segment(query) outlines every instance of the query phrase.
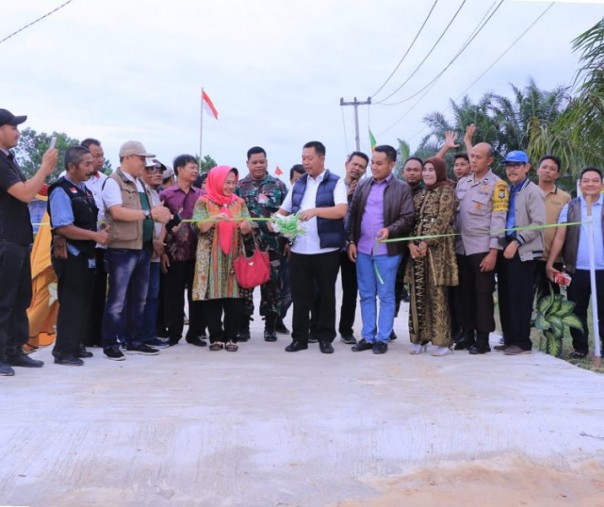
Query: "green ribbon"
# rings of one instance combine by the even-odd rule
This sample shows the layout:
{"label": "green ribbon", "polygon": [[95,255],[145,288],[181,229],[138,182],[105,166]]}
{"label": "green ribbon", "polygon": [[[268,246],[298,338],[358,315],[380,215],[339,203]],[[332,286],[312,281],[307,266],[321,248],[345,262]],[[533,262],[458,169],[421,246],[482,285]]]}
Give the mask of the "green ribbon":
{"label": "green ribbon", "polygon": [[[564,227],[589,223],[586,221],[584,222],[572,222],[561,224],[549,224],[529,226],[509,228],[494,231],[486,230],[478,230],[475,232],[465,233],[466,236],[471,235],[473,236],[478,235],[498,235],[502,233],[512,231],[535,230],[557,227]],[[424,235],[416,236],[412,236],[400,238],[389,239],[378,241],[382,243],[391,243],[403,241],[412,241],[426,239],[443,238],[461,236],[463,233],[449,233],[447,234]]]}

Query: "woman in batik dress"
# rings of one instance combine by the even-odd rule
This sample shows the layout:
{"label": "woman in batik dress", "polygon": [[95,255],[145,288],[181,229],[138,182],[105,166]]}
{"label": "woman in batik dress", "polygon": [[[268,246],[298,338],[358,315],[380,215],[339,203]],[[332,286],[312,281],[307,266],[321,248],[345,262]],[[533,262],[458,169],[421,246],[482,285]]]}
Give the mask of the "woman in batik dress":
{"label": "woman in batik dress", "polygon": [[415,220],[414,237],[427,236],[409,243],[410,258],[407,265],[406,281],[411,285],[409,323],[410,340],[413,345],[411,354],[418,354],[427,351],[427,344],[431,342],[436,348],[431,355],[438,356],[447,355],[452,341],[448,296],[448,287],[458,285],[458,273],[455,252],[455,241],[453,226],[457,209],[457,201],[452,182],[447,178],[446,165],[442,159],[434,157],[425,161],[422,173],[425,188],[414,196]]}
{"label": "woman in batik dress", "polygon": [[233,263],[239,254],[242,247],[242,235],[249,235],[252,231],[251,223],[245,219],[251,217],[244,200],[234,194],[238,179],[238,170],[227,166],[217,166],[208,172],[206,194],[200,197],[195,206],[193,217],[200,232],[196,255],[196,264],[193,288],[193,299],[205,301],[204,308],[210,339],[210,350],[216,351],[224,348],[228,351],[237,351],[237,334],[244,311],[243,289],[239,287],[235,276]]}

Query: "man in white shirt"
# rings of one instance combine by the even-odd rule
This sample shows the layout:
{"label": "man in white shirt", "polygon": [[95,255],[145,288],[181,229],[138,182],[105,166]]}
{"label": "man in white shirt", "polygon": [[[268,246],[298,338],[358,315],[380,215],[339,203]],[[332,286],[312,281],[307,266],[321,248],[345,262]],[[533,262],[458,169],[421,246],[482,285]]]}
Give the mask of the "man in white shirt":
{"label": "man in white shirt", "polygon": [[316,140],[304,144],[301,161],[307,174],[298,179],[286,197],[279,211],[283,215],[298,213],[306,232],[297,237],[291,249],[291,279],[293,307],[292,342],[285,350],[293,353],[308,348],[309,315],[317,290],[321,296],[321,304],[317,310],[317,319],[316,334],[321,352],[329,354],[334,352],[332,343],[336,335],[335,322],[335,285],[339,267],[340,251],[345,243],[344,220],[347,210],[347,198],[345,185],[342,179],[325,169],[325,146]]}
{"label": "man in white shirt", "polygon": [[[102,322],[105,304],[105,300],[107,291],[107,274],[104,267],[104,254],[106,249],[105,245],[97,244],[95,250],[95,262],[96,266],[91,313],[86,336],[82,338],[84,346],[101,346],[102,340]],[[94,198],[98,211],[99,231],[104,227],[104,206],[102,196],[102,188],[107,176],[103,173],[104,157],[104,152],[100,141],[94,138],[86,138],[81,143],[82,146],[88,149],[92,156],[93,164],[93,171],[85,185],[91,192]]]}

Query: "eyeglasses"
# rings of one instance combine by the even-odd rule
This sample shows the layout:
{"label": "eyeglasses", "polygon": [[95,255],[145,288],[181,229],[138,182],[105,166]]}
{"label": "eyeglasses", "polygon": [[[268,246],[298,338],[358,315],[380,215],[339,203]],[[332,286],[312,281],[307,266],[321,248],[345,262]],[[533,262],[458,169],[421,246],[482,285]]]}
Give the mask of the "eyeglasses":
{"label": "eyeglasses", "polygon": [[153,166],[151,167],[145,167],[145,171],[148,173],[152,174],[155,173],[162,173],[164,169],[160,166]]}
{"label": "eyeglasses", "polygon": [[526,164],[525,163],[519,162],[510,162],[506,163],[506,168],[517,169],[522,167]]}

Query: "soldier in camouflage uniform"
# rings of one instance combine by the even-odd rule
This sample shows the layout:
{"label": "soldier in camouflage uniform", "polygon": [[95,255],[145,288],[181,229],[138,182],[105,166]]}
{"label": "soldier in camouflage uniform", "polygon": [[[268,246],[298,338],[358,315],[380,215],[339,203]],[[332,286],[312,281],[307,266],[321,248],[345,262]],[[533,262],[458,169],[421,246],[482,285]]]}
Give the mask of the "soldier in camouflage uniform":
{"label": "soldier in camouflage uniform", "polygon": [[[236,191],[237,195],[244,199],[252,217],[269,217],[279,209],[287,193],[287,189],[282,181],[268,174],[267,168],[268,164],[265,150],[260,147],[251,147],[247,153],[247,165],[249,172],[247,176],[239,181]],[[271,265],[271,279],[261,286],[261,293],[260,314],[265,320],[264,339],[269,342],[277,341],[275,326],[280,314],[280,292],[281,288],[280,259],[281,246],[278,235],[269,231],[265,221],[253,222],[256,237],[262,249],[268,252]],[[245,317],[238,337],[238,341],[246,341],[250,338],[249,324],[254,311],[253,299],[246,300],[246,308]]]}

